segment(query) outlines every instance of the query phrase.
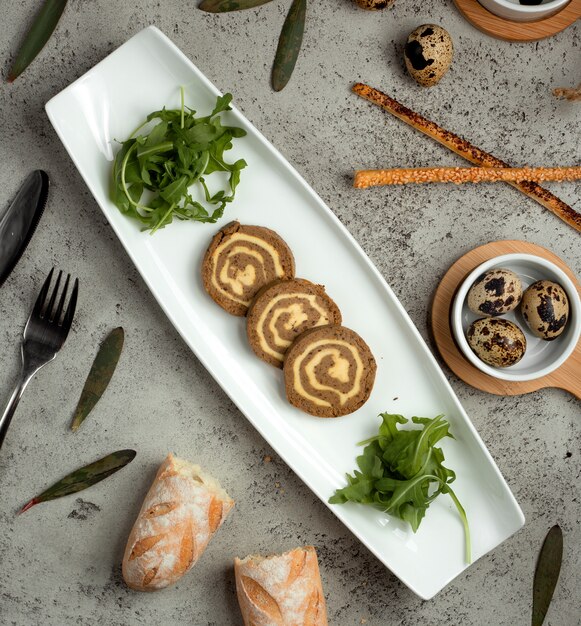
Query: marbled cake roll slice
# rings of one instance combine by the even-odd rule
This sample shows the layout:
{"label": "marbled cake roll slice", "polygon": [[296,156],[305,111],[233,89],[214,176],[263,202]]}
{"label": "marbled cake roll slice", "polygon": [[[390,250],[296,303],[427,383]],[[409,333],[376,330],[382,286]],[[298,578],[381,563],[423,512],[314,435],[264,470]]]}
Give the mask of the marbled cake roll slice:
{"label": "marbled cake roll slice", "polygon": [[343,326],[331,325],[318,327],[307,331],[295,340],[287,352],[284,361],[284,373],[287,398],[292,405],[310,414],[321,417],[336,417],[352,413],[358,409],[368,400],[374,384],[376,371],[376,362],[368,346],[357,333]]}
{"label": "marbled cake roll slice", "polygon": [[250,306],[247,317],[247,334],[250,345],[257,356],[269,364],[282,368],[285,353],[290,345],[300,334],[312,328],[331,324],[340,325],[342,320],[340,311],[336,304],[326,293],[324,287],[303,279],[278,280],[260,290]]}
{"label": "marbled cake roll slice", "polygon": [[228,312],[238,316],[245,316],[249,306],[256,293],[264,286],[277,279],[288,279],[294,277],[295,268],[294,257],[289,247],[279,235],[270,229],[258,226],[242,225],[238,222],[232,222],[220,230],[213,238],[205,255],[202,267],[202,276],[204,287],[213,300]]}

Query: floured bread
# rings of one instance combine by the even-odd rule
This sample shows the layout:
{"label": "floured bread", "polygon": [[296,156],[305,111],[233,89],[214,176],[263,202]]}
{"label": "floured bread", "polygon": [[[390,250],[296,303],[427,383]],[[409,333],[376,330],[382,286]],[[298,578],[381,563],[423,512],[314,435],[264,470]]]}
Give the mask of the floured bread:
{"label": "floured bread", "polygon": [[311,546],[292,550],[283,554],[268,557],[250,556],[242,560],[235,558],[235,574],[237,594],[245,626],[327,626],[326,609],[315,548]]}
{"label": "floured bread", "polygon": [[205,289],[215,302],[231,314],[239,316],[245,315],[252,300],[258,291],[267,284],[277,279],[286,279],[294,277],[295,267],[293,255],[286,243],[273,231],[264,227],[242,225],[238,222],[232,222],[220,230],[214,237],[205,255],[202,267],[202,276]]}
{"label": "floured bread", "polygon": [[137,519],[130,533],[122,564],[123,577],[128,586],[139,591],[155,591],[173,584],[193,566],[205,549],[208,543],[235,504],[214,478],[204,473],[199,466],[176,458],[170,453],[158,470],[156,477],[146,496]]}
{"label": "floured bread", "polygon": [[285,352],[297,336],[311,328],[331,324],[341,324],[341,314],[336,304],[326,293],[324,287],[303,279],[292,279],[284,281],[276,281],[261,289],[251,304],[247,316],[247,333],[249,342],[256,355],[263,360],[282,369]]}
{"label": "floured bread", "polygon": [[295,340],[286,354],[284,362],[284,375],[287,398],[292,405],[310,414],[321,417],[337,417],[351,413],[360,408],[370,396],[375,379],[376,369],[376,362],[368,346],[358,334],[344,326],[323,326],[305,332]]}

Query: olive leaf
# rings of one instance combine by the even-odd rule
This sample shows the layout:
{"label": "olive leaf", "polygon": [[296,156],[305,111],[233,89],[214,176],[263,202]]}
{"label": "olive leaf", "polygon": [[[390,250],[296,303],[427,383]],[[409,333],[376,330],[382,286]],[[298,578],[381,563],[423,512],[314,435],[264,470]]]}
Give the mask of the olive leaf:
{"label": "olive leaf", "polygon": [[54,31],[67,4],[67,0],[46,0],[36,16],[28,33],[17,54],[9,73],[8,82],[12,82],[26,69],[39,53],[47,42]]}
{"label": "olive leaf", "polygon": [[533,593],[532,626],[542,626],[551,601],[558,580],[561,567],[563,548],[563,538],[561,529],[557,524],[551,528],[547,534],[540,552],[534,576]]}
{"label": "olive leaf", "polygon": [[272,74],[272,84],[275,91],[281,91],[287,84],[292,74],[301,48],[304,31],[306,14],[307,0],[293,0],[291,7],[283,25],[279,40],[274,62]]}
{"label": "olive leaf", "polygon": [[135,458],[136,454],[134,450],[127,449],[117,451],[97,461],[76,470],[69,474],[59,481],[37,496],[33,498],[21,509],[19,513],[23,513],[38,503],[49,501],[55,499],[81,491],[103,480],[128,464]]}
{"label": "olive leaf", "polygon": [[272,1],[273,0],[203,0],[200,4],[198,8],[204,11],[214,13],[235,11],[257,7]]}
{"label": "olive leaf", "polygon": [[122,350],[124,342],[124,329],[120,327],[113,330],[102,343],[97,354],[83,388],[71,425],[71,430],[76,431],[95,406],[105,391],[117,366]]}

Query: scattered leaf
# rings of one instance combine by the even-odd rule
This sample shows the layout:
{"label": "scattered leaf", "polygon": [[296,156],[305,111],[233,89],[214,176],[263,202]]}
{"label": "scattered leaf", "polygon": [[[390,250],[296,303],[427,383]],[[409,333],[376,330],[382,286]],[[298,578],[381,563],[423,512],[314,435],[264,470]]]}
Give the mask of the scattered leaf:
{"label": "scattered leaf", "polygon": [[120,327],[113,330],[102,343],[87,378],[74,414],[71,426],[72,431],[76,431],[95,406],[105,391],[117,366],[122,350],[124,342],[124,329]]}
{"label": "scattered leaf", "polygon": [[550,529],[545,538],[538,560],[535,573],[533,587],[533,597],[532,626],[542,626],[551,601],[553,596],[554,590],[558,580],[561,567],[563,548],[563,537],[561,529],[557,524]]}
{"label": "scattered leaf", "polygon": [[306,14],[307,0],[293,0],[292,4],[286,18],[281,32],[275,57],[272,74],[272,84],[275,91],[281,91],[287,84],[292,74],[301,48],[304,31]]}
{"label": "scattered leaf", "polygon": [[115,452],[95,462],[74,471],[31,500],[21,509],[19,513],[23,513],[38,503],[49,501],[55,499],[81,491],[101,481],[119,470],[132,461],[136,455],[136,451],[127,449]]}
{"label": "scattered leaf", "polygon": [[263,5],[271,1],[272,0],[203,0],[200,4],[198,8],[204,11],[216,13],[234,11],[248,9]]}
{"label": "scattered leaf", "polygon": [[46,0],[34,20],[30,29],[27,34],[25,39],[18,52],[9,73],[8,82],[13,82],[30,64],[40,52],[54,31],[67,4],[67,0]]}

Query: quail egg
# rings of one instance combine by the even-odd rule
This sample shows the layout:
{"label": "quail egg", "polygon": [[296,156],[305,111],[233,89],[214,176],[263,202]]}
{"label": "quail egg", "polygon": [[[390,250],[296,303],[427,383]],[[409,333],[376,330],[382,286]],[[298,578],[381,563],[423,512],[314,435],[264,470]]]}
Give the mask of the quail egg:
{"label": "quail egg", "polygon": [[485,363],[492,366],[502,368],[511,366],[520,361],[526,351],[526,338],[521,329],[511,321],[501,318],[497,319],[483,318],[472,323],[467,332],[467,340],[474,353]]}
{"label": "quail egg", "polygon": [[557,283],[547,280],[539,280],[528,287],[523,296],[521,304],[521,312],[531,331],[535,336],[548,341],[554,340],[564,331],[569,315],[569,301],[563,288]]}
{"label": "quail egg", "polygon": [[514,272],[504,269],[493,269],[480,276],[471,287],[467,296],[467,304],[470,310],[476,314],[488,316],[498,316],[514,310],[520,302],[522,297],[522,287],[520,279]]}
{"label": "quail egg", "polygon": [[387,8],[392,5],[395,0],[355,0],[356,4],[360,7],[367,10],[379,10]]}
{"label": "quail egg", "polygon": [[432,24],[425,24],[417,28],[408,36],[404,52],[406,66],[410,74],[420,85],[428,87],[437,84],[448,70],[451,64],[453,55],[453,42],[448,32],[440,26]]}

